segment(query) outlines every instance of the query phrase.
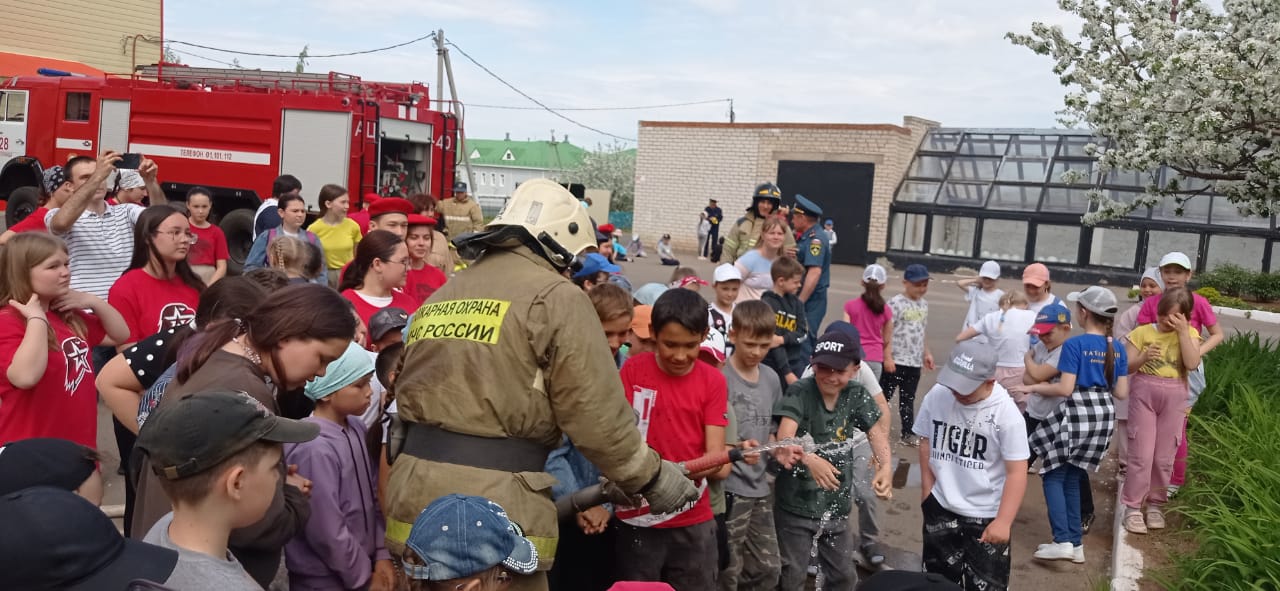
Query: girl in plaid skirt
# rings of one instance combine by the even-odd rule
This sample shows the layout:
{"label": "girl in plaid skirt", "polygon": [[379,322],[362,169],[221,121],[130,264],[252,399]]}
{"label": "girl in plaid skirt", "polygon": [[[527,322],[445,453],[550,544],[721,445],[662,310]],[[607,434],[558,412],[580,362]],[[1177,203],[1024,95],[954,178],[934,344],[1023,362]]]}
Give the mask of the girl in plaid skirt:
{"label": "girl in plaid skirt", "polygon": [[1114,407],[1112,399],[1126,399],[1128,394],[1128,364],[1125,348],[1111,339],[1112,322],[1117,310],[1117,300],[1110,290],[1094,285],[1083,292],[1070,293],[1068,300],[1077,304],[1077,316],[1086,333],[1069,339],[1063,344],[1059,362],[1060,382],[1029,385],[1028,390],[1047,396],[1060,396],[1068,399],[1030,435],[1029,446],[1043,458],[1041,474],[1054,542],[1041,545],[1034,555],[1037,559],[1085,562],[1081,523],[1080,488],[1089,471],[1095,471],[1108,448],[1114,427]]}

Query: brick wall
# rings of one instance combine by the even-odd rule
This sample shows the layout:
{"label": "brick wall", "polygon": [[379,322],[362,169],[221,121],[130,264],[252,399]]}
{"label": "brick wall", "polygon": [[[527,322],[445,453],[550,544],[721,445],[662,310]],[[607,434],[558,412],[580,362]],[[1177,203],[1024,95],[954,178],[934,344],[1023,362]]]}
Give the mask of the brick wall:
{"label": "brick wall", "polygon": [[755,123],[743,124],[688,122],[640,122],[635,183],[635,230],[650,241],[665,233],[671,233],[675,248],[691,252],[695,247],[698,216],[710,198],[717,198],[727,218],[721,236],[750,204],[752,191],[759,182],[776,180],[779,160],[808,160],[842,162],[867,162],[876,164],[867,246],[870,252],[883,252],[886,244],[890,201],[925,131],[938,123],[907,116],[903,125],[884,125]]}

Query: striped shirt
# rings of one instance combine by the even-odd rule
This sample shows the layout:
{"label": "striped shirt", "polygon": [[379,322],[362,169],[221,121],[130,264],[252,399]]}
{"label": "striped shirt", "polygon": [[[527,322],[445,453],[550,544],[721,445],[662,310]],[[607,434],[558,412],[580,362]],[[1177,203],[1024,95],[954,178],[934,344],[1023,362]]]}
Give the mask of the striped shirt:
{"label": "striped shirt", "polygon": [[[134,204],[107,205],[102,215],[85,210],[67,233],[57,235],[67,243],[70,261],[71,289],[91,294],[106,300],[111,286],[126,270],[131,260],[133,249],[133,227],[144,208]],[[51,221],[59,210],[53,208],[45,215],[45,224],[51,228]]]}

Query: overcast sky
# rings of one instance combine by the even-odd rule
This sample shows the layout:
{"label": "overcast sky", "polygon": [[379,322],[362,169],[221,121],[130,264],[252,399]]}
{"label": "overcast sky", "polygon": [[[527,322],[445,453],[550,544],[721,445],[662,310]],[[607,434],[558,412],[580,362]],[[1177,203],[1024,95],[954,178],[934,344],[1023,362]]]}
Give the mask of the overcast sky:
{"label": "overcast sky", "polygon": [[[642,2],[479,0],[223,0],[217,3],[182,0],[165,3],[165,38],[222,48],[269,53],[297,53],[306,44],[314,54],[362,50],[399,43],[442,27],[448,39],[516,87],[552,107],[614,107],[677,103],[732,97],[739,122],[900,123],[903,115],[915,115],[962,127],[1052,127],[1064,93],[1048,60],[1003,39],[1007,31],[1027,31],[1034,20],[1061,23],[1070,31],[1077,28],[1052,0],[988,0],[961,3],[950,0],[791,0],[783,3],[734,0],[650,0]],[[542,111],[497,110],[472,106],[466,113],[469,138],[549,139],[551,133],[588,148],[614,140]],[[437,57],[429,41],[355,58],[311,59],[308,72],[340,71],[373,80],[424,80],[434,87]],[[636,138],[638,120],[727,121],[727,103],[640,111],[564,112],[583,124],[624,138]],[[534,106],[454,52],[453,68],[461,101],[474,105]],[[296,60],[240,56],[174,44],[185,64],[217,67],[237,56],[242,67],[291,70]]]}

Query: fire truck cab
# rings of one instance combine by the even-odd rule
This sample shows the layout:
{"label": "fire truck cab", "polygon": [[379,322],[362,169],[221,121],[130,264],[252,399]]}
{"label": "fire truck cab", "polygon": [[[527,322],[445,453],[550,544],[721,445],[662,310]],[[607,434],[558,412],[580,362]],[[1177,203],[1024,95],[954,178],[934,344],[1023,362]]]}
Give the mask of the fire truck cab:
{"label": "fire truck cab", "polygon": [[[162,186],[168,199],[183,202],[188,189],[202,185],[214,194],[211,218],[227,234],[231,270],[238,270],[253,240],[253,216],[278,175],[291,174],[300,180],[310,209],[317,210],[316,196],[321,185],[333,183],[349,188],[354,210],[367,193],[404,196],[424,191],[440,198],[451,197],[456,159],[457,120],[453,115],[427,108],[429,93],[426,84],[365,82],[358,77],[336,73],[321,74],[202,68],[168,65],[142,67],[134,77],[18,76],[0,82],[0,200],[6,200],[17,187],[39,185],[43,167],[77,156],[95,156],[106,150],[142,154],[158,162]],[[8,202],[6,217],[10,226],[31,213],[36,203]]]}

